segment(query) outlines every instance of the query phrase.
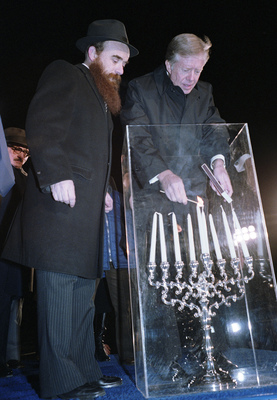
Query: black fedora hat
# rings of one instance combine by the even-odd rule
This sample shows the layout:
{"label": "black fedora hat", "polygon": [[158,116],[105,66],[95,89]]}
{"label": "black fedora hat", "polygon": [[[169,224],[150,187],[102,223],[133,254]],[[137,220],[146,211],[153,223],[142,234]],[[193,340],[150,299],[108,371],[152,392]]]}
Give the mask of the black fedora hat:
{"label": "black fedora hat", "polygon": [[127,35],[125,27],[123,23],[117,20],[111,19],[106,19],[104,20],[97,20],[93,22],[89,25],[86,37],[81,38],[77,40],[76,45],[78,49],[85,53],[88,47],[98,42],[111,41],[117,41],[125,44],[129,47],[130,51],[130,57],[136,56],[139,52],[135,47],[130,44]]}
{"label": "black fedora hat", "polygon": [[23,147],[28,147],[27,143],[26,138],[25,130],[15,127],[9,127],[4,130],[6,141],[8,143],[12,143],[17,144]]}

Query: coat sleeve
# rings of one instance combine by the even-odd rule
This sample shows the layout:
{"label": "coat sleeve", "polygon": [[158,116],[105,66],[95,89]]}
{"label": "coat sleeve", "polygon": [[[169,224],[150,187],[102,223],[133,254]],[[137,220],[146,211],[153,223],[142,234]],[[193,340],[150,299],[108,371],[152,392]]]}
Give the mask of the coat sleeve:
{"label": "coat sleeve", "polygon": [[146,105],[143,98],[140,93],[141,91],[139,82],[135,80],[130,82],[124,106],[121,115],[121,120],[124,126],[130,125],[130,129],[133,131],[131,147],[132,149],[133,171],[138,179],[138,180],[143,187],[149,183],[149,180],[168,168],[168,167],[153,142],[149,125],[151,125],[146,110],[149,105]]}
{"label": "coat sleeve", "polygon": [[68,156],[68,141],[66,140],[70,123],[74,111],[74,103],[76,100],[75,90],[76,84],[76,73],[72,65],[64,61],[56,61],[48,66],[44,72],[39,82],[37,90],[28,110],[26,125],[26,134],[34,168],[41,189],[44,190],[52,184],[65,180],[72,179],[72,173]]}
{"label": "coat sleeve", "polygon": [[227,165],[229,163],[230,155],[228,140],[229,140],[229,133],[226,124],[225,120],[221,118],[219,111],[215,105],[212,90],[212,85],[208,83],[200,82],[199,84],[201,96],[202,97],[200,103],[199,107],[204,109],[203,119],[202,123],[204,124],[202,134],[202,140],[200,146],[200,152],[203,159],[208,165],[212,157],[216,155],[220,154],[224,155]]}

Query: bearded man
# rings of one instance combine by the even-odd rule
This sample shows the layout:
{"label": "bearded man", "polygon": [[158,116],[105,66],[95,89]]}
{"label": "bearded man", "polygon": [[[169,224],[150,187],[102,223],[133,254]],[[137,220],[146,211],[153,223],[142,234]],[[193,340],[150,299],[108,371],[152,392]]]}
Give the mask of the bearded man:
{"label": "bearded man", "polygon": [[75,45],[85,54],[84,64],[74,66],[64,61],[55,61],[46,68],[39,82],[37,90],[29,108],[26,123],[26,135],[32,159],[32,166],[28,177],[26,191],[4,250],[3,257],[36,269],[38,301],[38,333],[40,361],[40,397],[70,399],[74,398],[89,399],[106,394],[104,388],[119,386],[122,382],[120,378],[103,376],[94,356],[95,349],[93,329],[94,309],[93,297],[96,278],[102,277],[101,265],[104,212],[112,210],[112,200],[106,192],[111,166],[111,142],[113,125],[111,115],[120,112],[119,82],[129,58],[138,54],[138,50],[129,44],[124,24],[116,20],[98,20],[90,24],[86,37],[79,39]]}

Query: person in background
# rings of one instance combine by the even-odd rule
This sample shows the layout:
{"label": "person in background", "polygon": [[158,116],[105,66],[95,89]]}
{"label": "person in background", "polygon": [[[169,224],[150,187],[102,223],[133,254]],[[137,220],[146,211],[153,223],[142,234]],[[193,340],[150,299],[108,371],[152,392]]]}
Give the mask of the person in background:
{"label": "person in background", "polygon": [[96,20],[89,25],[87,35],[76,42],[77,48],[86,56],[82,64],[74,65],[62,60],[51,63],[43,73],[28,111],[26,122],[26,133],[33,164],[28,176],[25,194],[5,246],[3,257],[36,269],[37,290],[38,330],[40,365],[40,397],[89,399],[104,395],[105,389],[121,385],[122,379],[103,375],[95,358],[95,347],[93,330],[94,310],[93,297],[97,278],[102,277],[101,261],[105,211],[110,211],[113,206],[111,197],[107,192],[111,165],[112,137],[113,126],[111,114],[119,113],[121,106],[119,91],[121,76],[130,57],[137,55],[139,51],[129,43],[124,23],[116,20]]}
{"label": "person in background", "polygon": [[[115,182],[111,178],[108,190],[113,200],[113,210],[105,215],[104,253],[103,260],[104,276],[100,283],[96,293],[96,301],[99,306],[95,308],[99,310],[103,307],[103,299],[107,297],[105,304],[106,304],[107,313],[110,309],[110,304],[112,305],[115,313],[116,343],[117,352],[120,362],[124,364],[133,364],[134,360],[132,334],[131,311],[128,269],[127,257],[124,244],[126,240],[125,231],[125,224],[122,194],[117,190]],[[96,351],[97,357],[101,362],[109,359],[103,348],[103,337],[105,333],[105,318],[106,312],[98,312],[95,317],[95,329]]]}
{"label": "person in background", "polygon": [[95,306],[94,328],[95,346],[95,357],[97,361],[102,362],[106,361],[110,361],[109,355],[112,353],[116,353],[115,346],[115,334],[114,313],[114,309],[111,300],[108,287],[106,278],[104,273],[103,277],[99,281],[96,291],[94,300]]}
{"label": "person in background", "polygon": [[[18,367],[20,363],[20,329],[19,329],[22,312],[23,293],[22,284],[22,266],[2,259],[0,259],[0,358],[0,376],[12,376],[12,368]],[[25,130],[14,127],[9,127],[4,130],[10,161],[13,169],[15,180],[15,184],[5,196],[0,198],[0,254],[1,254],[8,231],[16,211],[18,205],[24,193],[26,183],[28,166],[24,170],[23,166],[26,162],[29,156],[29,152],[26,139]]]}

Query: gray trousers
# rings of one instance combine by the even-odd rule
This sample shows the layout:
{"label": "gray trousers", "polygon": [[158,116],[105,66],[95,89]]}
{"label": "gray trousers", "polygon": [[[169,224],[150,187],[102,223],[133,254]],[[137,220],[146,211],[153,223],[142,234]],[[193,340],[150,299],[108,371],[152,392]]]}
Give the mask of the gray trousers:
{"label": "gray trousers", "polygon": [[94,355],[95,348],[93,322],[94,316],[94,307],[93,296],[95,289],[95,280],[84,279],[77,276],[45,271],[36,270],[37,284],[38,334],[40,365],[39,369],[41,397],[50,397],[70,391],[86,383],[97,381],[103,376]]}

